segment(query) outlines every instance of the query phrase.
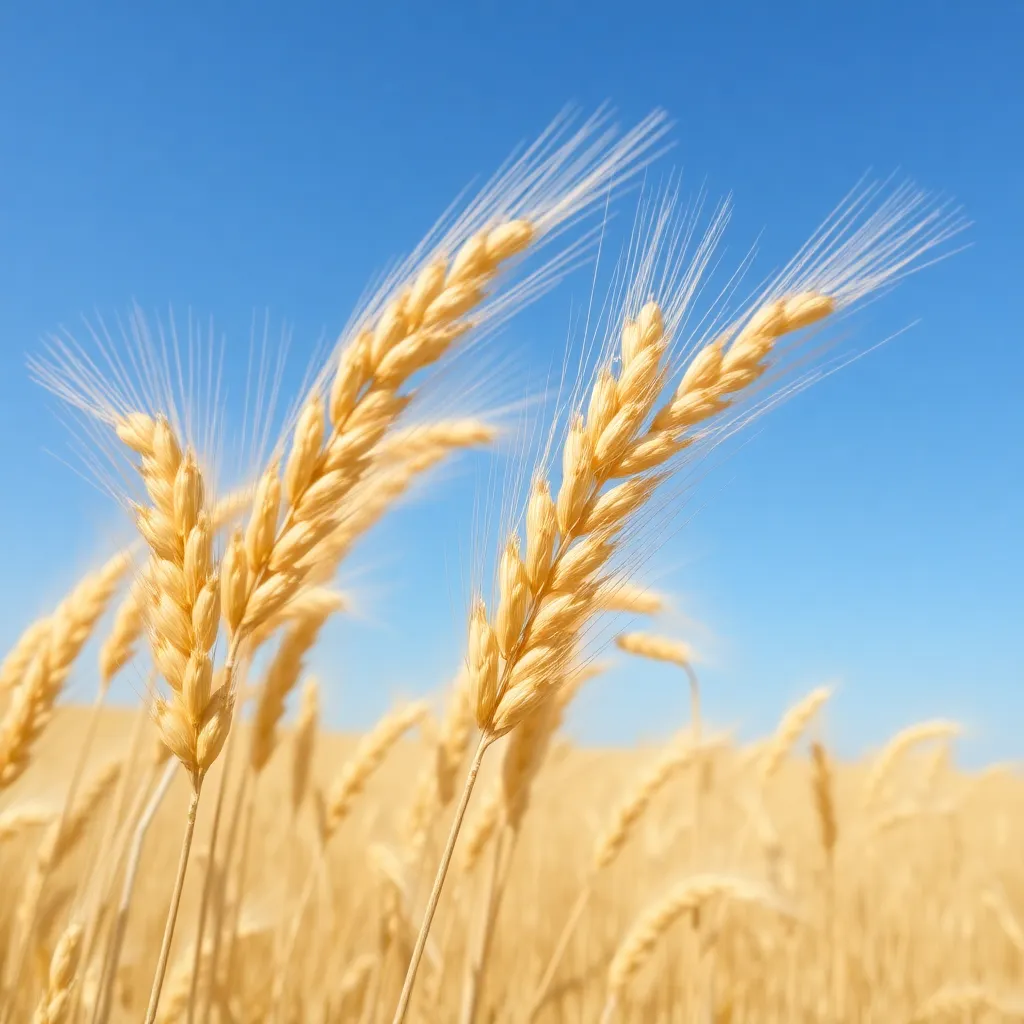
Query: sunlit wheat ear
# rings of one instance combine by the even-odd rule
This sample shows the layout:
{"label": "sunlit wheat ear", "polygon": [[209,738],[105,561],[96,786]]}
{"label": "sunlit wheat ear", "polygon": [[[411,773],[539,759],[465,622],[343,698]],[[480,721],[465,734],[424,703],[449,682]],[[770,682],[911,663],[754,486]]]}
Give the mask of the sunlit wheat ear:
{"label": "sunlit wheat ear", "polygon": [[131,561],[119,554],[82,580],[46,621],[47,627],[41,631],[36,649],[0,723],[0,791],[11,784],[25,771],[34,743],[51,718],[54,705],[79,654],[128,569]]}
{"label": "sunlit wheat ear", "polygon": [[358,1014],[362,1012],[363,1004],[370,978],[378,958],[372,954],[363,954],[355,959],[346,969],[338,983],[337,994],[337,1013]]}
{"label": "sunlit wheat ear", "polygon": [[692,733],[686,731],[673,740],[659,758],[640,779],[635,789],[614,811],[607,827],[595,844],[592,868],[594,873],[605,869],[616,859],[628,840],[638,822],[654,798],[673,777],[693,764],[698,763],[705,754],[724,745],[725,737],[712,737],[695,744]]}
{"label": "sunlit wheat ear", "polygon": [[63,932],[54,952],[50,965],[46,988],[38,1004],[33,1019],[33,1024],[62,1024],[68,1017],[80,952],[83,932],[81,925],[72,922]]}
{"label": "sunlit wheat ear", "polygon": [[412,400],[411,378],[442,360],[454,344],[494,308],[487,300],[505,266],[550,231],[593,201],[595,188],[609,185],[630,167],[656,125],[651,126],[575,176],[556,174],[554,186],[545,190],[528,184],[529,173],[502,196],[500,190],[490,195],[432,251],[408,267],[405,279],[398,279],[360,315],[355,331],[344,340],[329,388],[312,390],[298,415],[291,438],[290,451],[280,468],[272,462],[260,486],[269,501],[256,501],[248,532],[267,539],[258,552],[236,544],[231,547],[233,567],[240,577],[238,604],[227,618],[230,633],[243,637],[301,586],[310,569],[305,557],[337,527],[337,508],[367,470],[385,437]]}
{"label": "sunlit wheat ear", "polygon": [[[739,878],[722,875],[701,875],[687,879],[671,891],[666,897],[638,919],[617,949],[608,970],[608,1004],[619,1004],[631,982],[650,957],[658,943],[673,924],[686,914],[700,908],[709,901],[718,899],[747,905],[779,914],[788,915],[792,913],[772,891],[762,884]],[[606,1011],[605,1019],[612,1020],[612,1014]]]}
{"label": "sunlit wheat ear", "polygon": [[[502,736],[530,714],[556,686],[569,656],[598,607],[594,600],[609,564],[632,520],[642,513],[662,477],[661,469],[693,439],[693,430],[726,408],[732,396],[757,380],[768,366],[776,339],[829,315],[836,306],[828,297],[807,293],[772,302],[755,312],[727,346],[715,341],[696,354],[669,402],[654,410],[666,380],[668,337],[661,305],[648,300],[633,317],[625,317],[620,331],[618,374],[608,365],[598,375],[585,410],[572,417],[562,453],[562,480],[555,499],[544,477],[536,478],[526,514],[525,562],[515,535],[507,541],[499,572],[499,600],[493,621],[486,621],[480,602],[475,603],[471,623],[471,650],[477,650],[478,725],[488,734]],[[494,680],[491,653],[504,660]]]}
{"label": "sunlit wheat ear", "polygon": [[135,656],[137,642],[144,632],[146,617],[147,583],[143,578],[135,582],[116,609],[110,632],[100,649],[99,658],[101,685],[108,688],[115,675]]}
{"label": "sunlit wheat ear", "polygon": [[407,461],[438,453],[489,445],[493,443],[498,434],[497,428],[484,420],[473,418],[431,421],[404,429],[392,431],[381,445],[380,459],[390,461]]}
{"label": "sunlit wheat ear", "polygon": [[830,687],[820,687],[813,690],[786,711],[774,733],[768,739],[762,749],[756,752],[756,764],[759,781],[763,785],[776,775],[795,745],[819,711],[833,694]]}
{"label": "sunlit wheat ear", "polygon": [[357,484],[347,493],[334,512],[335,526],[302,557],[300,569],[306,585],[325,583],[333,577],[339,565],[360,538],[379,522],[384,515],[401,500],[416,481],[455,452],[468,447],[489,443],[495,435],[494,428],[475,420],[434,423],[396,432],[390,440],[385,440],[373,466],[364,473]]}
{"label": "sunlit wheat ear", "polygon": [[354,753],[335,782],[328,790],[325,802],[325,838],[330,838],[350,812],[355,799],[363,790],[368,780],[381,764],[388,753],[405,733],[421,722],[428,713],[428,706],[422,702],[395,709],[388,714],[361,740]]}
{"label": "sunlit wheat ear", "polygon": [[280,630],[305,620],[319,617],[325,620],[332,615],[349,609],[350,601],[347,596],[331,588],[316,586],[306,586],[264,621],[261,626],[250,634],[248,641],[251,654],[264,644]]}
{"label": "sunlit wheat ear", "polygon": [[315,644],[328,615],[319,610],[297,619],[284,633],[277,649],[267,668],[262,686],[259,692],[252,727],[250,750],[250,765],[255,773],[262,772],[275,748],[277,741],[277,727],[284,712],[285,701],[298,681],[302,671],[305,657]]}
{"label": "sunlit wheat ear", "polygon": [[601,584],[596,592],[594,600],[599,611],[613,613],[618,612],[636,615],[656,615],[665,609],[666,601],[664,596],[652,590],[638,586],[625,580],[609,579]]}
{"label": "sunlit wheat ear", "polygon": [[44,617],[31,623],[23,632],[0,666],[0,695],[8,693],[17,687],[23,679],[29,667],[49,636],[52,627],[49,617]]}
{"label": "sunlit wheat ear", "polygon": [[922,1024],[933,1021],[961,1021],[973,1018],[976,1014],[987,1013],[1003,1020],[1019,1020],[1024,1014],[1024,994],[1018,993],[1011,996],[982,985],[964,984],[944,987],[922,1003],[911,1017],[909,1024]]}
{"label": "sunlit wheat ear", "polygon": [[514,831],[518,829],[528,806],[533,784],[547,756],[552,740],[562,724],[567,709],[586,683],[595,677],[597,671],[591,671],[591,665],[569,670],[554,697],[545,703],[537,714],[526,719],[522,728],[509,736],[502,760],[501,776],[502,816],[504,823]]}
{"label": "sunlit wheat ear", "polygon": [[838,836],[838,829],[834,793],[834,773],[831,761],[823,745],[816,741],[811,744],[812,764],[812,794],[818,819],[821,842],[827,858],[831,861]]}
{"label": "sunlit wheat ear", "polygon": [[862,793],[862,804],[866,807],[870,806],[878,800],[895,769],[909,750],[918,745],[939,739],[945,739],[957,735],[962,729],[958,723],[941,720],[933,720],[914,724],[894,736],[876,757],[864,782]]}
{"label": "sunlit wheat ear", "polygon": [[687,643],[645,633],[628,633],[616,636],[616,645],[622,650],[637,656],[685,667],[693,663],[693,651]]}
{"label": "sunlit wheat ear", "polygon": [[19,836],[22,832],[50,824],[56,816],[56,812],[49,808],[34,804],[25,804],[8,807],[0,816],[0,845]]}
{"label": "sunlit wheat ear", "polygon": [[701,726],[701,703],[699,679],[693,667],[694,655],[690,646],[680,641],[647,633],[627,633],[616,636],[616,644],[620,649],[636,656],[675,665],[681,668],[687,676],[690,690],[691,714],[692,729],[699,736]]}
{"label": "sunlit wheat ear", "polygon": [[229,729],[234,699],[229,680],[215,690],[212,656],[220,618],[220,589],[213,549],[213,530],[204,478],[193,450],[182,447],[168,420],[137,413],[124,417],[115,425],[119,439],[141,457],[138,468],[152,504],[136,508],[136,522],[152,556],[145,578],[146,604],[145,615],[154,662],[172,692],[169,699],[156,698],[152,712],[162,740],[187,770],[196,788],[220,752]]}
{"label": "sunlit wheat ear", "polygon": [[315,678],[310,677],[304,682],[292,740],[292,755],[290,767],[290,804],[293,817],[297,814],[304,801],[308,786],[316,739],[320,709],[319,686]]}

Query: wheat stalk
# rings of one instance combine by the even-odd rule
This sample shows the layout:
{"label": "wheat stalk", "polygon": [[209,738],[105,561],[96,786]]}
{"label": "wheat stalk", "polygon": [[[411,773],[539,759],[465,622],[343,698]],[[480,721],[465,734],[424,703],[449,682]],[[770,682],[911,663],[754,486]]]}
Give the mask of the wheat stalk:
{"label": "wheat stalk", "polygon": [[530,718],[560,686],[590,620],[600,610],[594,599],[610,559],[622,544],[627,526],[639,516],[676,457],[697,443],[702,429],[763,378],[781,341],[788,335],[809,328],[884,281],[887,267],[901,266],[887,240],[871,253],[871,240],[860,237],[854,253],[843,249],[810,268],[798,260],[799,272],[782,277],[780,288],[722,335],[697,349],[669,400],[657,405],[667,382],[666,353],[689,294],[685,290],[675,306],[635,300],[651,283],[641,275],[633,285],[619,335],[618,374],[609,362],[598,372],[584,413],[582,405],[572,414],[562,451],[562,475],[556,498],[543,472],[535,474],[525,518],[525,546],[514,531],[505,542],[498,569],[498,601],[491,618],[481,597],[473,599],[469,624],[469,667],[476,696],[477,723],[482,735],[439,867],[393,1022],[401,1024],[407,1012],[418,965],[481,762],[489,745]]}

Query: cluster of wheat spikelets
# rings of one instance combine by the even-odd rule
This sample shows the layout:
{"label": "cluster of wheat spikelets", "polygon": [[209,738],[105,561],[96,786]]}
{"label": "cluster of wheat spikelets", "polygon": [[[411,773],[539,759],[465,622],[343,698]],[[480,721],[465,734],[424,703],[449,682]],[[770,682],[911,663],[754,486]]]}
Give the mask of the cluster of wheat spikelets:
{"label": "cluster of wheat spikelets", "polygon": [[[166,381],[130,383],[63,342],[40,375],[88,418],[137,485],[122,495],[139,540],[82,581],[49,616],[29,625],[0,668],[0,841],[5,897],[0,907],[0,1021],[276,1021],[793,1020],[884,1019],[1017,1013],[1014,984],[1024,937],[1016,918],[1008,783],[959,777],[944,759],[954,729],[932,722],[898,737],[863,774],[836,765],[820,739],[800,749],[829,692],[811,692],[764,742],[743,749],[702,721],[699,680],[686,644],[648,632],[619,634],[622,651],[676,665],[691,690],[691,718],[662,752],[584,753],[559,734],[572,700],[602,668],[593,658],[615,616],[655,616],[663,603],[635,574],[672,512],[672,481],[726,435],[785,395],[785,358],[821,325],[913,266],[950,228],[905,193],[866,211],[847,206],[750,305],[694,334],[687,325],[710,243],[683,269],[671,216],[655,216],[633,255],[597,368],[571,395],[519,508],[510,497],[492,593],[470,594],[464,667],[442,700],[400,705],[351,745],[320,729],[318,685],[304,668],[326,622],[346,608],[333,577],[350,549],[418,477],[457,451],[491,442],[495,428],[479,419],[415,420],[416,395],[450,355],[555,278],[563,256],[511,288],[507,273],[639,169],[663,129],[655,118],[617,142],[585,130],[532,147],[365,303],[243,491],[218,496],[214,465]],[[108,619],[93,710],[60,709],[59,696],[88,639]],[[148,680],[140,709],[117,714],[102,707],[111,680],[130,669]],[[293,694],[295,726],[281,730]]]}

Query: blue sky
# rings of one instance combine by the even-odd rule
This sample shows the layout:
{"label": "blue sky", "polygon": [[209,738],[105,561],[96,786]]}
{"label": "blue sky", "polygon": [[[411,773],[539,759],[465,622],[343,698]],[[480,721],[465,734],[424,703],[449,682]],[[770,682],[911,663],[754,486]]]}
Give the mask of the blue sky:
{"label": "blue sky", "polygon": [[[865,171],[900,172],[959,201],[973,222],[970,250],[912,280],[857,321],[858,341],[867,345],[920,318],[913,330],[769,416],[703,485],[693,516],[651,566],[656,584],[675,595],[676,612],[652,627],[691,638],[709,654],[702,672],[709,715],[749,736],[768,729],[790,701],[821,681],[838,680],[827,733],[842,753],[856,753],[919,717],[955,716],[969,728],[964,757],[974,762],[1017,756],[1023,707],[1024,360],[1019,313],[1024,192],[1020,171],[1024,80],[1017,66],[1024,10],[1018,3],[905,5],[600,3],[334,4],[5,4],[0,19],[0,452],[7,474],[0,511],[7,547],[0,605],[0,647],[5,647],[124,531],[111,500],[77,475],[65,425],[24,367],[46,333],[87,313],[118,314],[130,303],[210,314],[242,354],[254,312],[288,324],[294,337],[285,388],[297,386],[314,345],[340,328],[370,278],[411,247],[470,179],[491,173],[517,144],[536,135],[568,101],[590,110],[609,100],[628,123],[661,106],[674,118],[674,149],[662,166],[735,201],[728,253],[738,258],[761,233],[758,268],[781,264]],[[362,617],[334,627],[316,661],[333,722],[362,728],[396,695],[437,687],[453,669],[460,652],[466,537],[487,463],[473,458],[456,465],[366,541],[345,576],[362,600]],[[685,688],[671,671],[623,662],[585,695],[572,724],[579,738],[604,744],[661,736],[685,716]],[[586,299],[587,277],[572,279],[500,337],[511,376],[501,399],[563,346],[573,309]],[[73,697],[89,697],[93,671],[87,663],[71,686]]]}

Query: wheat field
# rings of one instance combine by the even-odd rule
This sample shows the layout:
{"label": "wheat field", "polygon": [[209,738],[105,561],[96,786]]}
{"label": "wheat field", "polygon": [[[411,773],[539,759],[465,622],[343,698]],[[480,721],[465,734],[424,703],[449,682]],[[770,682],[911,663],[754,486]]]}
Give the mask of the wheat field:
{"label": "wheat field", "polygon": [[[1024,789],[1009,768],[968,774],[955,767],[956,722],[923,721],[856,764],[835,759],[820,728],[831,694],[824,686],[784,709],[774,733],[745,746],[702,714],[700,671],[688,638],[657,632],[665,597],[646,586],[643,568],[671,530],[693,472],[730,437],[831,370],[827,332],[872,296],[939,257],[961,222],[913,188],[866,187],[848,197],[788,265],[747,297],[732,288],[710,310],[696,311],[727,218],[720,208],[701,229],[672,188],[644,198],[588,347],[597,359],[562,386],[538,453],[523,444],[504,488],[492,487],[494,535],[474,540],[461,671],[444,692],[394,707],[364,736],[341,736],[320,720],[321,686],[306,668],[326,621],[350,611],[335,579],[349,552],[419,479],[466,448],[488,448],[500,431],[487,417],[444,416],[447,365],[456,357],[471,374],[478,341],[539,294],[554,289],[596,236],[570,233],[647,173],[667,130],[658,114],[620,135],[598,118],[572,131],[558,125],[444,222],[368,298],[276,426],[257,402],[246,425],[215,423],[215,389],[183,387],[180,366],[137,320],[122,341],[132,355],[111,355],[110,339],[55,337],[31,371],[83,421],[97,453],[117,468],[102,478],[137,535],[24,631],[0,668],[0,1021],[375,1022],[685,1022],[998,1020],[1024,1017],[1024,892],[1015,809]],[[562,728],[570,703],[613,657],[668,662],[691,693],[688,718],[662,749],[590,749],[571,744]],[[62,699],[95,638],[97,697],[91,708]],[[137,680],[138,707],[107,707],[108,688],[121,675]],[[235,466],[224,436],[268,437]]]}

